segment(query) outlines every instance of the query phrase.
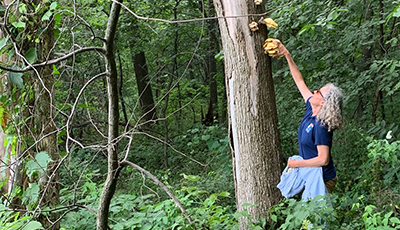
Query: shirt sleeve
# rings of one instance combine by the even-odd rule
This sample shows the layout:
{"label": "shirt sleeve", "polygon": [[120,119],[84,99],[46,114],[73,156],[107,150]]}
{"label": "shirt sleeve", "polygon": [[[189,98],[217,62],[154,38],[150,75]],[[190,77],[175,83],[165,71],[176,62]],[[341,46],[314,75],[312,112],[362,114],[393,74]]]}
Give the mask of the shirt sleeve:
{"label": "shirt sleeve", "polygon": [[325,127],[319,124],[314,127],[315,131],[315,140],[314,144],[317,146],[318,145],[324,145],[331,146],[332,144],[332,138],[333,134],[332,132],[328,132],[328,129]]}

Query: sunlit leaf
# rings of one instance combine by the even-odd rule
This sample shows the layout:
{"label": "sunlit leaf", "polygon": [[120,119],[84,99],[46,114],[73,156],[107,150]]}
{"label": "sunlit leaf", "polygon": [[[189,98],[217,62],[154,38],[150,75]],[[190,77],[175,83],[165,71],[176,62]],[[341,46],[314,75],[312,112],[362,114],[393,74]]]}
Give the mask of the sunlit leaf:
{"label": "sunlit leaf", "polygon": [[50,11],[48,11],[43,15],[42,20],[43,21],[49,20],[53,13]]}
{"label": "sunlit leaf", "polygon": [[23,22],[19,21],[17,22],[13,22],[12,25],[16,28],[25,28],[26,24]]}
{"label": "sunlit leaf", "polygon": [[60,73],[57,69],[55,65],[53,65],[53,74],[60,74]]}
{"label": "sunlit leaf", "polygon": [[50,10],[55,10],[57,8],[58,4],[58,2],[52,2],[50,6]]}

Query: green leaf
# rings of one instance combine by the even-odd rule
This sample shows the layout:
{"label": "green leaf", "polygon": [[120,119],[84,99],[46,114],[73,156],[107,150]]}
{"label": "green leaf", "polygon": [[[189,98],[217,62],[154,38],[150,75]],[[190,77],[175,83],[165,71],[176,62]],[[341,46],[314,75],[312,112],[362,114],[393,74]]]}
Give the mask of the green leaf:
{"label": "green leaf", "polygon": [[43,15],[42,20],[43,21],[49,20],[53,13],[50,11],[48,11]]}
{"label": "green leaf", "polygon": [[392,217],[389,219],[391,223],[400,224],[400,220],[396,217]]}
{"label": "green leaf", "polygon": [[201,139],[206,141],[206,140],[210,139],[211,136],[209,135],[202,135]]}
{"label": "green leaf", "polygon": [[200,179],[200,177],[199,176],[191,175],[187,175],[183,174],[183,177],[188,180],[191,181],[199,181]]}
{"label": "green leaf", "polygon": [[393,13],[393,17],[400,17],[400,6],[398,6]]}
{"label": "green leaf", "polygon": [[37,60],[37,55],[36,50],[35,48],[31,48],[26,52],[25,57],[27,59],[28,63],[32,64],[36,62]]}
{"label": "green leaf", "polygon": [[53,161],[45,151],[41,151],[43,152],[38,153],[35,158],[39,165],[43,168],[47,168],[47,165],[48,163]]}
{"label": "green leaf", "polygon": [[397,65],[396,66],[396,62],[395,63],[394,61],[390,67],[389,72],[392,73],[393,73]]}
{"label": "green leaf", "polygon": [[27,11],[26,4],[20,3],[19,6],[19,12],[22,14],[27,13]]}
{"label": "green leaf", "polygon": [[50,9],[51,10],[55,10],[57,8],[58,4],[58,2],[53,2],[52,4],[51,2]]}
{"label": "green leaf", "polygon": [[80,108],[88,109],[95,110],[96,108],[92,106],[90,106],[86,104],[78,104],[77,107]]}
{"label": "green leaf", "polygon": [[225,191],[226,192],[223,192],[219,193],[219,196],[224,197],[229,197],[230,195],[230,193]]}
{"label": "green leaf", "polygon": [[26,24],[23,22],[19,21],[17,22],[13,22],[12,25],[16,28],[25,28]]}
{"label": "green leaf", "polygon": [[37,153],[34,161],[33,159],[27,162],[25,166],[26,172],[29,177],[33,177],[32,176],[35,172],[39,172],[43,173],[44,170],[46,170],[47,166],[48,163],[52,161],[52,160],[48,155],[47,153],[43,151],[44,152]]}
{"label": "green leaf", "polygon": [[[19,88],[23,88],[23,80],[22,78],[23,74],[18,72],[8,72],[8,77],[11,82],[19,87]],[[14,66],[14,69],[19,69],[19,67]]]}
{"label": "green leaf", "polygon": [[53,65],[53,74],[60,74],[60,73],[57,69],[55,65]]}
{"label": "green leaf", "polygon": [[23,203],[27,203],[31,204],[36,202],[38,200],[40,188],[39,188],[38,184],[34,183],[30,183],[32,184],[29,184],[29,188],[27,188],[24,194]]}
{"label": "green leaf", "polygon": [[209,143],[207,143],[210,150],[216,149],[217,148],[221,146],[221,144],[217,141],[212,141]]}
{"label": "green leaf", "polygon": [[42,223],[40,223],[36,221],[32,221],[30,222],[21,229],[24,230],[35,230],[44,229],[41,224]]}
{"label": "green leaf", "polygon": [[9,37],[8,36],[5,38],[1,39],[0,44],[0,50],[6,45]]}

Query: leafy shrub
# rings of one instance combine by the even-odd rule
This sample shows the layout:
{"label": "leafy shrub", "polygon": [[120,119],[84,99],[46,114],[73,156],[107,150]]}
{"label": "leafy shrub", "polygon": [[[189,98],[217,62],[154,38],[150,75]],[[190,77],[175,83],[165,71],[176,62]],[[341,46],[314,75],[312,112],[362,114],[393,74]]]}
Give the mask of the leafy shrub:
{"label": "leafy shrub", "polygon": [[14,230],[12,229],[19,230],[35,230],[44,229],[40,223],[32,220],[32,216],[25,214],[27,215],[20,216],[20,212],[13,212],[9,210],[7,206],[2,203],[0,203],[0,230]]}

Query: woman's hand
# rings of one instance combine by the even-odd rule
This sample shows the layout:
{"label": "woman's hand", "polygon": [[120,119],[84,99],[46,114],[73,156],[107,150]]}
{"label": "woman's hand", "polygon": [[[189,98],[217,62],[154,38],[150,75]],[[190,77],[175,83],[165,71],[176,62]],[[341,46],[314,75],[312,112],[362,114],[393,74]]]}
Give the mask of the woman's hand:
{"label": "woman's hand", "polygon": [[288,163],[287,163],[290,168],[297,168],[298,167],[297,164],[297,160],[294,160],[290,158],[288,159]]}
{"label": "woman's hand", "polygon": [[289,54],[289,52],[286,48],[281,42],[273,41],[273,44],[277,45],[278,49],[278,52],[276,54],[272,55],[271,56],[275,58],[279,58],[286,55],[287,54]]}

